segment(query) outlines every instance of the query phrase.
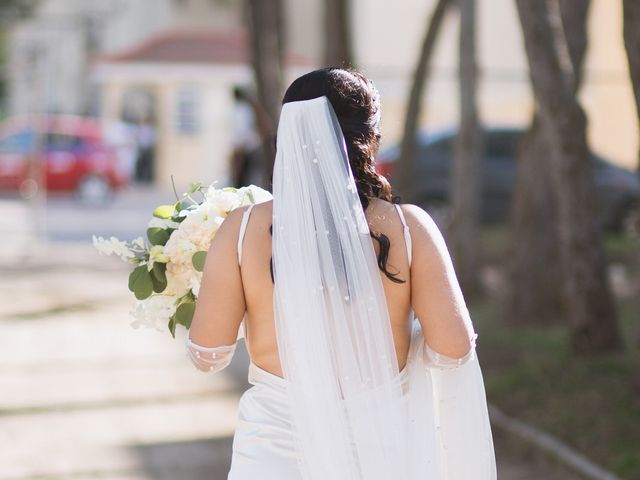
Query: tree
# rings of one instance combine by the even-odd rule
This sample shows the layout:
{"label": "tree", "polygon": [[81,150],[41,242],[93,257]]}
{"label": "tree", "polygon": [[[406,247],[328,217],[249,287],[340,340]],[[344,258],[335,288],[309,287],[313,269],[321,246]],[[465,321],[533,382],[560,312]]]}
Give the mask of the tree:
{"label": "tree", "polygon": [[445,15],[449,9],[455,2],[454,0],[438,0],[428,22],[426,31],[413,76],[411,88],[407,103],[405,122],[400,156],[398,164],[399,175],[398,182],[398,188],[400,192],[407,201],[415,201],[414,185],[415,181],[415,159],[417,152],[417,139],[418,123],[421,112],[424,94],[424,88],[430,74],[430,66],[431,60]]}
{"label": "tree", "polygon": [[[623,9],[624,41],[627,55],[630,77],[633,88],[640,131],[640,3],[636,0],[623,0]],[[640,151],[639,153],[638,171],[640,174]]]}
{"label": "tree", "polygon": [[261,131],[264,160],[264,185],[269,186],[271,177],[275,153],[274,134],[279,116],[283,85],[283,61],[284,41],[283,8],[282,0],[247,0],[251,51],[251,59],[257,90],[258,101],[270,124],[266,129],[266,133]]}
{"label": "tree", "polygon": [[[510,321],[525,324],[555,321],[564,314],[562,286],[562,271],[560,257],[557,207],[558,203],[552,183],[553,164],[558,161],[548,140],[550,133],[544,131],[545,125],[536,108],[528,131],[519,146],[517,175],[512,205],[511,226],[512,234],[510,262],[508,274],[510,278],[506,312]],[[583,66],[587,43],[586,26],[590,0],[557,0],[550,5],[555,8],[554,36],[557,45],[566,45],[567,55],[571,62],[570,68],[574,94],[579,91],[583,74]]]}
{"label": "tree", "polygon": [[563,278],[563,288],[571,332],[572,347],[576,353],[593,353],[621,348],[621,339],[616,320],[616,310],[611,290],[607,280],[606,260],[603,245],[602,232],[595,219],[594,189],[589,150],[586,137],[586,117],[576,98],[572,80],[563,69],[552,29],[547,3],[536,0],[516,0],[529,66],[530,78],[542,121],[548,125],[551,143],[558,157],[553,166],[553,178],[558,200],[560,250],[564,273]]}
{"label": "tree", "polygon": [[459,280],[464,293],[468,296],[477,293],[480,287],[479,276],[479,221],[481,194],[481,181],[482,133],[478,117],[477,98],[476,31],[476,0],[460,0],[459,82],[460,100],[460,125],[455,144],[450,191],[450,200],[452,207],[451,221],[448,227],[448,239]]}
{"label": "tree", "polygon": [[325,0],[325,40],[324,61],[326,66],[353,66],[354,61],[352,47],[349,9],[350,5],[349,0]]}

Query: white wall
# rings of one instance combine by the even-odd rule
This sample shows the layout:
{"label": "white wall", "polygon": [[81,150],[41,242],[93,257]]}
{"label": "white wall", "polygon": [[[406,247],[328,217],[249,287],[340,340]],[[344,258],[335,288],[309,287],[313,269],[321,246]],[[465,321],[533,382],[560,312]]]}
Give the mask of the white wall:
{"label": "white wall", "polygon": [[[353,4],[356,59],[364,72],[373,79],[381,92],[383,103],[383,145],[397,142],[402,132],[406,98],[418,52],[435,0],[405,0],[393,3],[383,0],[352,0]],[[586,76],[581,98],[590,120],[589,139],[593,149],[615,162],[631,167],[635,167],[638,148],[638,130],[632,91],[628,76],[622,34],[620,2],[608,0],[593,0],[589,23],[590,44],[586,64]],[[513,0],[478,0],[478,39],[480,78],[480,107],[482,120],[488,125],[528,125],[532,114],[533,102],[529,84],[528,68],[522,40],[517,12]],[[432,76],[427,93],[421,123],[424,129],[434,129],[454,125],[458,118],[457,54],[459,30],[457,12],[453,9],[444,23],[434,59]]]}

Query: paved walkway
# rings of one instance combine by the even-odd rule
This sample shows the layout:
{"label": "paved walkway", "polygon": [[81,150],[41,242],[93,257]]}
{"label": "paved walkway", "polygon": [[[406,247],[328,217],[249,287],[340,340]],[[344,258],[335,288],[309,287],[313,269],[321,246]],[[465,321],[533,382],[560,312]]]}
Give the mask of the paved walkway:
{"label": "paved walkway", "polygon": [[[100,257],[87,244],[57,243],[27,251],[20,239],[0,252],[0,480],[100,479],[105,480],[223,480],[228,469],[238,399],[245,385],[247,356],[240,350],[230,368],[219,374],[203,374],[192,367],[183,352],[184,331],[180,330],[176,341],[166,332],[131,329],[128,315],[131,299],[127,290],[125,266],[112,259]],[[500,480],[568,480],[569,476],[558,474],[509,448],[497,437]],[[3,204],[0,200],[0,217],[3,213]]]}

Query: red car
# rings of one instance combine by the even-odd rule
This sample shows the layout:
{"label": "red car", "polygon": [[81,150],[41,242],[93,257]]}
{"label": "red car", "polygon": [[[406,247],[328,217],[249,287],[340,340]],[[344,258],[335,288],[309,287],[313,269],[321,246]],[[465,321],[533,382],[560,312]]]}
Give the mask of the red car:
{"label": "red car", "polygon": [[116,149],[107,144],[100,121],[91,118],[58,115],[25,118],[20,117],[12,118],[0,124],[0,190],[28,192],[33,190],[34,181],[32,177],[38,171],[33,162],[38,161],[43,169],[44,187],[49,192],[75,192],[81,200],[89,202],[102,202],[127,182],[119,167],[119,161]]}

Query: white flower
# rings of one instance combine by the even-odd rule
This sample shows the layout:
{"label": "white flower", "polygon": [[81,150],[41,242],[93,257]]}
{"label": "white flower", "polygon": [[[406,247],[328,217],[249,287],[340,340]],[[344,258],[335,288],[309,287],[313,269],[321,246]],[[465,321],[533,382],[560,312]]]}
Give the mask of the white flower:
{"label": "white flower", "polygon": [[155,294],[144,300],[137,301],[131,313],[135,320],[130,325],[137,329],[141,326],[152,328],[163,331],[170,318],[176,312],[175,297],[159,294]]}
{"label": "white flower", "polygon": [[205,194],[205,199],[204,204],[208,204],[207,208],[209,212],[219,216],[225,217],[232,210],[240,206],[241,204],[241,195],[232,189],[217,189],[211,185]]}
{"label": "white flower", "polygon": [[241,206],[248,205],[254,203],[262,203],[273,199],[272,194],[266,190],[255,185],[251,184],[251,185],[239,188],[237,192],[242,200]]}
{"label": "white flower", "polygon": [[208,250],[213,237],[218,230],[224,219],[215,208],[210,205],[205,203],[189,214],[181,224],[179,230],[180,234],[188,238],[190,242],[198,247],[198,250]]}
{"label": "white flower", "polygon": [[179,266],[192,264],[192,255],[198,250],[186,233],[185,229],[181,228],[178,230],[173,232],[164,247],[164,255],[169,256],[169,262]]}
{"label": "white flower", "polygon": [[166,274],[167,282],[167,286],[163,292],[163,294],[170,295],[175,298],[180,298],[190,291],[193,280],[193,278],[198,276],[199,272],[196,271],[192,266],[175,264],[171,262],[167,264]]}
{"label": "white flower", "polygon": [[151,228],[156,227],[164,229],[174,228],[178,228],[179,223],[168,219],[163,219],[155,217],[152,217],[147,226],[147,228]]}
{"label": "white flower", "polygon": [[126,242],[118,240],[116,237],[112,236],[107,240],[102,237],[97,237],[93,235],[92,239],[94,247],[98,250],[100,254],[107,255],[115,255],[119,257],[124,261],[127,261],[135,256],[134,252],[130,250]]}
{"label": "white flower", "polygon": [[151,247],[149,252],[150,256],[150,260],[154,262],[162,263],[166,263],[171,259],[164,252],[164,246],[160,245],[155,245]]}
{"label": "white flower", "polygon": [[132,246],[139,249],[143,251],[147,249],[146,244],[143,238],[144,237],[136,237],[138,238],[132,240],[131,243]]}
{"label": "white flower", "polygon": [[196,298],[198,297],[201,284],[202,277],[202,273],[196,271],[195,275],[191,277],[190,282],[191,291]]}

